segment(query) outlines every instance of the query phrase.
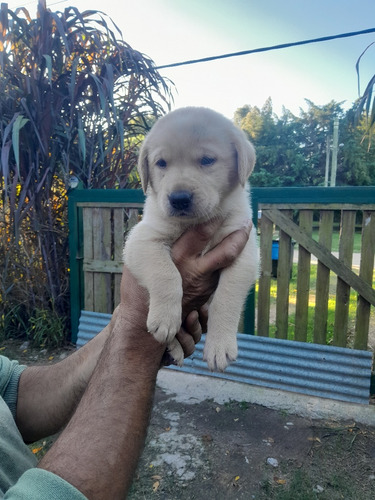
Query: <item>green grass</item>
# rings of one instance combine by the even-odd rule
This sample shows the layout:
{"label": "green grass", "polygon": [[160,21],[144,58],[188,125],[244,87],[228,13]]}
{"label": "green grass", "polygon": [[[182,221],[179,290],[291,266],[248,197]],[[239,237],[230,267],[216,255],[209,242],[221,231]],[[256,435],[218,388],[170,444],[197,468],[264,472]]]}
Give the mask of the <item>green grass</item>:
{"label": "green grass", "polygon": [[[312,263],[310,275],[310,297],[308,311],[307,342],[313,342],[314,319],[315,311],[315,292],[317,276],[317,265]],[[297,264],[293,264],[292,277],[290,281],[289,296],[289,301],[290,311],[288,325],[288,340],[294,340],[295,318],[294,308],[296,303],[297,289]],[[332,273],[330,281],[330,291],[328,303],[327,335],[326,340],[328,344],[332,343],[335,317],[336,289],[337,277]],[[349,330],[353,329],[356,315],[357,299],[357,294],[351,290],[349,306],[349,319],[348,324]],[[277,289],[277,279],[271,281],[270,297],[271,295],[271,308],[276,305]],[[276,324],[270,324],[270,337],[275,337],[276,329]]]}
{"label": "green grass", "polygon": [[288,489],[280,489],[276,491],[275,500],[316,500],[317,496],[313,489],[313,485],[307,473],[297,470],[291,480]]}
{"label": "green grass", "polygon": [[276,500],[330,500],[363,498],[356,495],[355,485],[351,484],[350,480],[345,476],[334,471],[326,471],[324,481],[320,477],[320,482],[323,482],[324,486],[320,493],[316,490],[319,483],[319,479],[315,477],[315,483],[310,476],[307,470],[295,470],[289,480],[287,488],[276,488],[272,486],[263,484],[262,486],[269,499]]}
{"label": "green grass", "polygon": [[[360,253],[361,251],[361,233],[356,233],[354,235],[353,253]],[[339,250],[339,240],[340,236],[339,232],[334,232],[332,236],[332,244],[331,251],[336,252],[340,251]],[[313,231],[312,238],[316,241],[320,240],[319,239],[319,232],[317,229]]]}
{"label": "green grass", "polygon": [[[307,342],[313,342],[314,319],[315,313],[315,295],[317,276],[317,264],[311,264],[310,273],[310,297],[308,309]],[[336,295],[337,276],[331,271],[330,278],[330,289],[328,305],[327,333],[326,340],[328,344],[332,342],[333,336],[335,317]],[[289,302],[288,339],[293,340],[295,327],[295,310],[297,291],[297,265],[293,263],[292,276],[290,281]],[[351,289],[349,307],[348,330],[348,346],[351,346],[355,324],[357,303],[357,293]],[[269,337],[275,337],[276,331],[276,326],[274,323],[274,310],[276,302],[277,292],[277,280],[272,278],[270,291],[271,303],[271,321],[269,333]],[[361,233],[357,232],[354,234],[353,253],[361,253]],[[338,252],[340,235],[338,231],[334,231],[332,239],[332,252]],[[318,241],[319,237],[318,229],[314,229],[312,236],[314,240]],[[375,322],[375,311],[372,307],[371,314],[371,322]],[[243,317],[238,328],[240,332],[244,331]],[[358,268],[353,268],[354,272],[358,273]],[[295,245],[295,252],[299,246]],[[374,271],[374,281],[375,279],[375,269]]]}

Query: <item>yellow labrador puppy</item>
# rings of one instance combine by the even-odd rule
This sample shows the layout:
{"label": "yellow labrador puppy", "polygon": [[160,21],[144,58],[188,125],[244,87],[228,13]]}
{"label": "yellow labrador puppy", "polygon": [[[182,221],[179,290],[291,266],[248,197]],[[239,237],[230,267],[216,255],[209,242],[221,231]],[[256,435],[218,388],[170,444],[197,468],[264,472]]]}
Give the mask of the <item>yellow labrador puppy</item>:
{"label": "yellow labrador puppy", "polygon": [[[248,178],[255,164],[255,151],[243,132],[228,119],[214,111],[204,108],[189,107],[175,110],[157,121],[143,143],[141,149],[138,167],[143,189],[147,196],[142,220],[131,232],[124,248],[124,261],[141,284],[149,291],[150,301],[147,328],[159,342],[169,342],[169,351],[180,366],[183,362],[183,352],[175,337],[181,326],[182,283],[180,275],[171,258],[170,251],[172,244],[189,226],[217,218],[222,221],[221,227],[210,243],[210,249],[226,236],[252,217],[249,197]],[[247,245],[235,263],[221,272],[219,283],[210,303],[207,335],[204,350],[204,357],[210,369],[222,371],[237,357],[237,342],[236,337],[241,311],[249,289],[255,282],[258,272],[258,253],[254,231],[252,231]]]}

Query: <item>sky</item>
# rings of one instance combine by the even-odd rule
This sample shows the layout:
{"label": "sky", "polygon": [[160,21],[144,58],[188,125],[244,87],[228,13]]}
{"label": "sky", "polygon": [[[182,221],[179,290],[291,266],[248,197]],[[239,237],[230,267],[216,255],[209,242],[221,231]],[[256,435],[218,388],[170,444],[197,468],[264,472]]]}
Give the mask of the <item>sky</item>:
{"label": "sky", "polygon": [[[183,61],[349,32],[358,31],[375,27],[375,0],[105,0],[47,0],[47,5],[53,10],[62,10],[71,4],[82,11],[89,9],[101,10],[111,17],[122,31],[124,40],[134,48],[152,58],[157,66]],[[301,109],[307,109],[305,98],[323,106],[332,100],[343,103],[347,109],[358,97],[358,84],[355,64],[362,53],[375,39],[375,33],[355,37],[243,56],[174,68],[161,69],[160,73],[174,82],[176,88],[173,108],[191,105],[211,107],[232,119],[235,110],[246,104],[261,107],[269,96],[272,100],[274,111],[280,116],[283,106],[298,115]],[[361,93],[375,70],[375,43],[362,58],[360,66]],[[24,4],[34,17],[37,1],[25,0]],[[10,9],[23,4],[18,0],[8,0]]]}

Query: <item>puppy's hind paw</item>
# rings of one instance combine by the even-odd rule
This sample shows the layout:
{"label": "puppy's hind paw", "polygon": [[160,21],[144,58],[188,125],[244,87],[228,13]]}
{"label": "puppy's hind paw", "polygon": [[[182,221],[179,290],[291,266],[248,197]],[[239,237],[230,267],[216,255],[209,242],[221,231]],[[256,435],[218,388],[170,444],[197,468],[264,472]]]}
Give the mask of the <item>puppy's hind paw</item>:
{"label": "puppy's hind paw", "polygon": [[171,343],[169,343],[167,348],[168,350],[169,355],[171,356],[173,360],[175,365],[179,366],[183,366],[184,357],[184,353],[182,348],[180,344],[177,340],[178,339],[173,339]]}
{"label": "puppy's hind paw", "polygon": [[238,353],[237,342],[231,343],[226,344],[228,345],[222,345],[219,343],[216,344],[207,340],[204,349],[203,358],[207,363],[210,370],[215,371],[224,372],[224,371],[230,363],[236,360]]}

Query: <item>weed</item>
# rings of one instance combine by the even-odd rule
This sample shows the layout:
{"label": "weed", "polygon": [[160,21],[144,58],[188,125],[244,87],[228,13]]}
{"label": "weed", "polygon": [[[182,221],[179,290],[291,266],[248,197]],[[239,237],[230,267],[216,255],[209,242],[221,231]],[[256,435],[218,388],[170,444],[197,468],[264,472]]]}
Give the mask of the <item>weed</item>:
{"label": "weed", "polygon": [[246,410],[249,409],[250,405],[248,402],[244,401],[238,402],[234,400],[230,399],[229,401],[224,402],[224,408],[227,410],[233,410],[238,408],[242,410]]}
{"label": "weed", "polygon": [[33,316],[29,320],[28,336],[32,343],[34,345],[42,347],[55,347],[60,346],[65,337],[66,330],[65,319],[58,315],[54,310],[36,309]]}
{"label": "weed", "polygon": [[26,309],[22,304],[17,304],[11,308],[4,307],[0,316],[0,341],[11,338],[20,338],[25,336],[28,329],[28,317]]}
{"label": "weed", "polygon": [[280,409],[279,412],[281,416],[285,419],[289,417],[289,411],[285,409]]}
{"label": "weed", "polygon": [[317,496],[313,489],[313,486],[309,477],[304,471],[297,470],[294,474],[290,482],[288,489],[277,489],[276,491],[275,500],[316,500]]}
{"label": "weed", "polygon": [[224,402],[224,405],[223,405],[226,410],[233,410],[237,404],[238,403],[234,400],[230,399],[229,401]]}
{"label": "weed", "polygon": [[271,494],[272,490],[272,486],[271,482],[267,479],[263,479],[259,484],[260,488],[264,494],[265,493],[268,497]]}
{"label": "weed", "polygon": [[250,406],[250,404],[249,403],[245,401],[241,401],[239,404],[239,408],[242,410],[248,410]]}

